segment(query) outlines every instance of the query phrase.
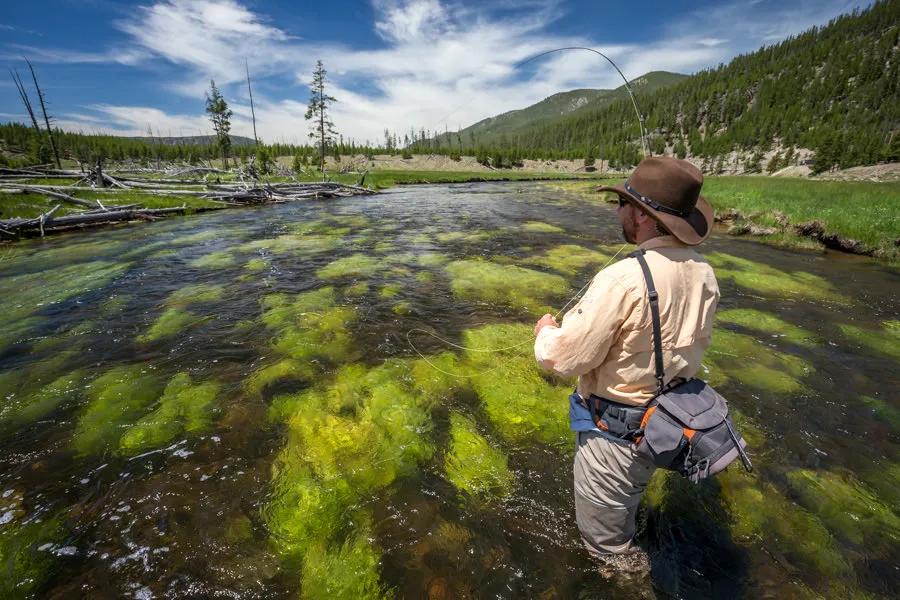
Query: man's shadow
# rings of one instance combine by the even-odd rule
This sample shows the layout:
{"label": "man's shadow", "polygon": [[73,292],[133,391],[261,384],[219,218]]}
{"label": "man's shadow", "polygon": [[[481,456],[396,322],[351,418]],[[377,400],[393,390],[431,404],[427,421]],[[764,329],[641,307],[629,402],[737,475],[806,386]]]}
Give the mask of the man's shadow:
{"label": "man's shadow", "polygon": [[712,477],[697,486],[672,472],[660,472],[655,474],[640,508],[637,542],[650,556],[652,584],[658,598],[732,598],[743,597],[747,565],[744,551],[734,543],[727,524],[729,517],[721,502],[719,482]]}

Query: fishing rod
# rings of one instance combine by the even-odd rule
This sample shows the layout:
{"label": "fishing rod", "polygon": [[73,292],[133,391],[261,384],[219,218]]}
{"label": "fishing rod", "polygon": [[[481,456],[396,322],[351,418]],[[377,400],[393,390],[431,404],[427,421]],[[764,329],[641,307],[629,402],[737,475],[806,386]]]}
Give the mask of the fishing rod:
{"label": "fishing rod", "polygon": [[[602,57],[611,65],[622,79],[626,90],[629,96],[637,118],[640,132],[640,141],[644,157],[652,156],[647,139],[645,127],[645,118],[639,108],[629,81],[617,64],[606,54],[594,48],[583,46],[569,46],[547,50],[528,57],[514,64],[511,69],[516,70],[527,64],[554,53],[569,51],[585,51],[593,53]],[[447,125],[447,119],[464,107],[470,105],[472,101],[466,101],[439,119],[438,124]]]}

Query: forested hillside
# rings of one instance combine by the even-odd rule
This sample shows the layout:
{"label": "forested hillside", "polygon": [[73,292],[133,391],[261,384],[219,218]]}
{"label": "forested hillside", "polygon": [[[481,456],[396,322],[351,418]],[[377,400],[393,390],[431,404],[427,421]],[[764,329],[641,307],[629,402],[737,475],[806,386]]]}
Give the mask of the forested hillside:
{"label": "forested hillside", "polygon": [[[735,150],[749,153],[748,163],[759,162],[763,153],[776,145],[785,151],[780,160],[788,160],[797,146],[815,150],[815,170],[900,160],[900,47],[900,0],[884,0],[863,11],[844,15],[821,27],[816,27],[773,46],[769,46],[655,91],[637,90],[636,95],[645,119],[654,153],[666,151],[705,159],[711,171],[717,159]],[[482,140],[463,135],[459,151],[491,153],[500,145],[502,151],[525,157],[604,157],[619,165],[634,164],[640,156],[638,123],[628,98],[621,98],[605,106],[584,108],[550,121],[541,121],[503,137],[489,135]],[[749,164],[749,170],[766,166]]]}

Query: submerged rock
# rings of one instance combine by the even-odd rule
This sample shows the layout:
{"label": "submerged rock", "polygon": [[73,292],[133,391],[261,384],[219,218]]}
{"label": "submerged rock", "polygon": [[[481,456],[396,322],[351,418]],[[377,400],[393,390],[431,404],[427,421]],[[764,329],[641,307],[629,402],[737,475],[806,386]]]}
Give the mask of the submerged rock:
{"label": "submerged rock", "polygon": [[506,456],[498,449],[491,445],[489,441],[478,433],[474,422],[459,413],[452,413],[450,419],[450,447],[444,461],[445,474],[448,480],[460,491],[480,501],[485,501],[495,497],[505,497],[510,493],[515,481],[514,475],[508,468]]}
{"label": "submerged rock", "polygon": [[220,384],[212,382],[194,385],[188,373],[179,373],[170,380],[155,410],[140,419],[132,426],[128,428],[120,440],[119,451],[123,454],[129,455],[165,445],[184,433],[195,433],[207,429],[212,420],[212,408],[220,389]]}
{"label": "submerged rock", "polygon": [[549,310],[552,299],[557,298],[568,290],[568,284],[562,277],[516,266],[498,264],[483,259],[454,261],[444,267],[451,278],[451,289],[455,297],[465,300],[471,300],[502,304],[534,314]]}

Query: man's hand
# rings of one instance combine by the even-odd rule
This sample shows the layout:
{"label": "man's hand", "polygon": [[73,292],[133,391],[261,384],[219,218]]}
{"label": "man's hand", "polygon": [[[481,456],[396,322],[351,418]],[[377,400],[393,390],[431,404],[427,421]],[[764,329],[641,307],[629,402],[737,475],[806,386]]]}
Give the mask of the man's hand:
{"label": "man's hand", "polygon": [[559,325],[554,316],[548,313],[541,317],[537,322],[534,328],[534,335],[537,336],[541,329],[546,326],[559,327]]}

